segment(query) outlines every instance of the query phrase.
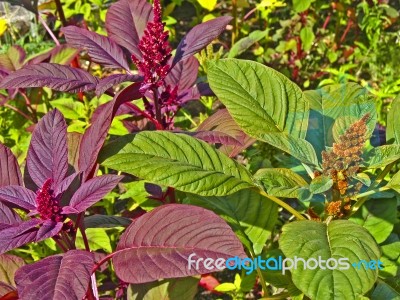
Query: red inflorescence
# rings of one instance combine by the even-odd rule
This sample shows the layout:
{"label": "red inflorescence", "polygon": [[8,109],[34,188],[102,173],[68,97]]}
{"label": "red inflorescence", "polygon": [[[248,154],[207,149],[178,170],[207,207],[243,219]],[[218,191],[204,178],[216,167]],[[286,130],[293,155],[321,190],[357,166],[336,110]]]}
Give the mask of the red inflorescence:
{"label": "red inflorescence", "polygon": [[171,56],[172,49],[168,41],[169,35],[168,31],[164,31],[164,27],[165,23],[162,22],[161,5],[159,0],[154,0],[154,14],[153,21],[148,23],[144,32],[144,34],[139,43],[139,48],[142,54],[142,59],[137,58],[136,56],[132,55],[132,59],[144,77],[144,80],[142,88],[146,90],[159,87],[163,85],[163,81],[170,69],[169,60]]}
{"label": "red inflorescence", "polygon": [[51,179],[47,179],[41,188],[37,191],[36,196],[37,209],[39,213],[42,220],[52,220],[58,222],[64,222],[64,217],[61,213],[61,208],[59,204],[59,200],[53,196],[53,190],[51,189],[52,181]]}

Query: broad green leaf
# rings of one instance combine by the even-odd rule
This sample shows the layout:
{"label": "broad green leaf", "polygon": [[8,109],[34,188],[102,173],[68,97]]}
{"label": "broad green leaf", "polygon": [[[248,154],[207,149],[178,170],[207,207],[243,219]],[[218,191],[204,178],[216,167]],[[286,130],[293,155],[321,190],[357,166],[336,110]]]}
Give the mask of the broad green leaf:
{"label": "broad green leaf", "polygon": [[[283,226],[283,232],[279,241],[280,247],[287,258],[293,259],[297,258],[310,259],[309,266],[313,267],[304,269],[303,262],[299,262],[296,269],[291,268],[292,279],[295,285],[307,296],[312,299],[332,300],[337,299],[358,299],[372,288],[378,276],[378,270],[352,267],[353,263],[358,263],[362,260],[368,261],[373,260],[377,262],[380,256],[380,251],[375,241],[366,229],[348,220],[335,220],[328,224],[312,221],[296,221]],[[319,260],[325,260],[325,264],[321,263],[325,268],[313,268]],[[326,260],[330,259],[330,268],[327,269]],[[334,270],[335,261],[337,266]]]}
{"label": "broad green leaf", "polygon": [[258,63],[250,61],[233,59],[224,59],[216,61],[209,61],[208,66],[208,78],[210,86],[217,96],[226,107],[231,115],[244,132],[255,138],[260,138],[263,134],[270,133],[285,133],[297,138],[304,138],[306,134],[309,110],[308,103],[300,88],[286,77],[280,73],[270,68]]}
{"label": "broad green leaf", "polygon": [[313,179],[310,184],[310,190],[313,194],[317,194],[322,193],[328,190],[332,187],[333,183],[333,181],[331,177],[325,176],[318,176]]}
{"label": "broad green leaf", "polygon": [[258,180],[268,194],[273,195],[278,197],[293,198],[297,198],[299,197],[298,193],[300,188],[304,187],[308,187],[308,183],[299,175],[289,169],[279,168],[269,168],[267,169],[260,169],[254,176],[255,179]]}
{"label": "broad green leaf", "polygon": [[343,84],[329,85],[317,90],[304,92],[310,103],[310,113],[309,124],[306,138],[313,146],[317,154],[319,159],[321,159],[321,152],[328,147],[332,147],[334,140],[333,127],[336,120],[341,119],[340,124],[343,124],[342,127],[351,125],[354,121],[359,120],[368,112],[371,116],[367,124],[368,131],[367,138],[369,138],[373,131],[376,123],[376,118],[375,101],[367,95],[367,90],[356,83]]}
{"label": "broad green leaf", "polygon": [[268,35],[269,30],[268,29],[263,31],[258,30],[252,31],[249,35],[249,36],[243,38],[238,41],[233,45],[228,54],[228,58],[233,58],[238,56],[243,53],[253,45],[257,42],[258,42],[264,38]]}
{"label": "broad green leaf", "polygon": [[302,12],[306,10],[310,7],[312,0],[293,0],[293,9],[298,13]]}
{"label": "broad green leaf", "polygon": [[306,51],[309,51],[311,48],[315,38],[315,36],[311,27],[303,27],[300,32],[300,36],[302,44],[302,48]]}
{"label": "broad green leaf", "polygon": [[372,150],[367,153],[366,158],[366,163],[369,168],[377,168],[386,167],[387,165],[400,159],[400,145],[384,145],[372,149]]}
{"label": "broad green leaf", "polygon": [[[110,239],[105,229],[101,228],[87,228],[85,231],[89,243],[90,249],[93,251],[102,249],[108,253],[112,253],[112,249]],[[77,247],[81,249],[85,249],[85,247],[81,232],[79,231],[77,232],[76,243]]]}
{"label": "broad green leaf", "polygon": [[154,300],[158,299],[169,300],[173,300],[177,299],[184,300],[193,300],[197,292],[198,286],[199,278],[193,277],[185,277],[183,278],[179,278],[165,279],[151,282],[147,283],[135,284],[130,284],[128,288],[127,295],[127,300]]}
{"label": "broad green leaf", "polygon": [[282,133],[269,133],[267,134],[262,134],[259,139],[270,144],[275,147],[278,148],[304,163],[309,164],[316,166],[318,165],[318,159],[314,149],[312,145],[306,140]]}
{"label": "broad green leaf", "polygon": [[387,185],[387,187],[388,187],[400,193],[400,171],[398,171],[391,179]]}
{"label": "broad green leaf", "polygon": [[244,167],[216,150],[206,143],[185,134],[178,134],[165,131],[156,131],[152,132],[141,132],[135,135],[128,135],[105,147],[101,154],[102,164],[107,167],[134,175],[150,182],[176,188],[178,190],[206,196],[219,196],[231,194],[237,191],[253,186],[250,174]]}
{"label": "broad green leaf", "polygon": [[73,48],[67,45],[60,45],[62,46],[57,46],[52,52],[51,58],[50,59],[50,63],[53,63],[65,65],[69,65],[71,62],[78,54],[80,50],[78,49]]}
{"label": "broad green leaf", "polygon": [[245,189],[229,196],[213,197],[205,197],[193,195],[188,195],[188,198],[184,200],[186,203],[206,208],[213,211],[221,217],[230,225],[246,247],[250,248],[249,242],[253,245],[253,249],[256,255],[261,252],[273,229],[277,221],[278,215],[278,206],[270,200],[263,197],[251,189]]}
{"label": "broad green leaf", "polygon": [[352,221],[362,226],[368,230],[375,239],[377,243],[381,243],[386,240],[392,231],[395,223],[397,223],[397,198],[392,198],[390,199],[376,199],[370,200],[363,205],[350,219]]}
{"label": "broad green leaf", "polygon": [[387,142],[393,142],[397,144],[400,144],[400,123],[398,117],[398,113],[400,110],[400,95],[398,95],[393,101],[391,105],[391,108],[387,116],[386,138]]}
{"label": "broad green leaf", "polygon": [[373,292],[370,299],[373,300],[382,300],[386,299],[395,300],[400,300],[400,293],[398,292],[392,287],[383,281],[378,279],[378,283]]}

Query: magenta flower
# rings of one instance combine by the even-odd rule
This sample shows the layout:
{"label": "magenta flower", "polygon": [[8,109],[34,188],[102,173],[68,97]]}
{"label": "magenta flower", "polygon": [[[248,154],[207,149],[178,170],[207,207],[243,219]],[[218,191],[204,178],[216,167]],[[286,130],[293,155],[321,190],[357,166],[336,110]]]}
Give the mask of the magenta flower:
{"label": "magenta flower", "polygon": [[[114,188],[122,176],[108,175],[93,178],[83,183],[73,192],[70,185],[75,181],[79,183],[79,172],[68,172],[67,125],[61,113],[57,110],[53,110],[44,116],[36,126],[32,136],[25,167],[24,188],[22,178],[17,161],[9,149],[0,144],[0,254],[30,242],[37,242],[50,237],[61,239],[61,232],[72,235],[75,227],[72,221],[68,219],[68,214],[78,214],[83,212]],[[18,208],[28,212],[29,219],[24,222],[12,208]]]}

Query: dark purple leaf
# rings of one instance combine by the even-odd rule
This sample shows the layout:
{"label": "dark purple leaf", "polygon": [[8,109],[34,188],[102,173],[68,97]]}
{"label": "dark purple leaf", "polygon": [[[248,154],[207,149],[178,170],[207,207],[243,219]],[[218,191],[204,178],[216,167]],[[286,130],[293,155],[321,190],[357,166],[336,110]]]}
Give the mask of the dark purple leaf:
{"label": "dark purple leaf", "polygon": [[0,54],[0,69],[11,72],[17,70],[21,68],[24,62],[26,55],[26,54],[23,48],[17,45],[14,45],[8,49],[7,53],[3,54]]}
{"label": "dark purple leaf", "polygon": [[114,188],[123,177],[124,176],[108,175],[102,175],[104,176],[95,177],[89,180],[82,184],[80,188],[76,191],[70,201],[69,206],[63,208],[63,213],[73,213],[82,212],[100,200]]}
{"label": "dark purple leaf", "polygon": [[141,283],[153,281],[162,278],[169,278],[182,277],[213,272],[217,268],[206,269],[201,263],[199,269],[188,268],[188,256],[196,252],[196,258],[219,258],[226,259],[233,256],[245,257],[242,244],[225,221],[211,211],[196,206],[177,204],[168,204],[157,208],[137,219],[129,226],[121,237],[117,247],[117,251],[113,258],[114,265],[117,276],[123,281],[131,283]]}
{"label": "dark purple leaf", "polygon": [[129,81],[132,82],[137,82],[142,81],[143,77],[138,75],[120,74],[114,74],[100,80],[96,88],[96,95],[99,96],[103,94],[105,92],[110,88],[120,83]]}
{"label": "dark purple leaf", "polygon": [[233,18],[229,16],[222,16],[198,25],[192,28],[181,41],[178,46],[176,52],[173,62],[173,66],[180,61],[189,57],[193,55],[203,49],[223,32],[228,24]]}
{"label": "dark purple leaf", "polygon": [[5,228],[9,226],[4,226],[4,228],[2,228],[1,229],[2,225],[12,225],[19,224],[21,221],[21,219],[19,215],[12,209],[5,204],[0,201],[0,230]]}
{"label": "dark purple leaf", "polygon": [[84,182],[93,169],[96,164],[98,154],[104,143],[113,118],[120,105],[127,102],[141,98],[143,94],[139,91],[141,84],[139,83],[133,83],[118,93],[111,102],[104,104],[97,108],[92,117],[92,124],[85,132],[82,138],[79,151],[79,158],[78,163],[80,171],[84,172]]}
{"label": "dark purple leaf", "polygon": [[3,201],[7,203],[13,204],[28,211],[36,209],[36,194],[32,191],[21,186],[14,185],[10,186],[5,186],[0,188],[0,201]]}
{"label": "dark purple leaf", "polygon": [[109,37],[117,43],[127,49],[130,53],[135,55],[139,59],[141,59],[142,55],[138,47],[139,42],[143,34],[149,20],[153,18],[153,9],[149,2],[145,0],[121,0],[113,4],[112,4],[107,13],[106,18],[106,29]]}
{"label": "dark purple leaf", "polygon": [[144,185],[146,192],[147,192],[154,197],[159,198],[161,198],[163,194],[162,189],[159,185],[154,184],[146,182]]}
{"label": "dark purple leaf", "polygon": [[84,218],[84,224],[85,228],[106,228],[121,227],[125,227],[131,224],[132,220],[128,218],[123,217],[106,215],[101,215],[98,214],[90,216]]}
{"label": "dark purple leaf", "polygon": [[30,242],[35,242],[38,229],[37,226],[44,221],[37,219],[31,219],[31,220],[9,227],[0,231],[0,254],[4,253],[12,249],[17,248],[21,246]]}
{"label": "dark purple leaf", "polygon": [[55,90],[74,93],[76,92],[83,91],[94,90],[97,84],[98,80],[87,72],[81,69],[61,65],[46,63],[41,63],[41,64],[26,66],[25,68],[15,71],[3,79],[0,83],[0,88],[16,88],[39,87],[47,86]]}
{"label": "dark purple leaf", "polygon": [[79,28],[75,26],[69,26],[61,29],[65,36],[68,43],[74,47],[81,48],[85,48],[88,52],[93,61],[99,63],[105,67],[112,68],[122,68],[129,71],[129,66],[122,50],[114,41],[105,36],[100,35],[94,32]]}
{"label": "dark purple leaf", "polygon": [[29,174],[37,186],[40,188],[47,179],[53,179],[53,187],[58,186],[65,177],[68,170],[67,135],[67,126],[63,116],[56,108],[45,115],[37,124],[33,133],[27,156],[27,165],[29,169]]}
{"label": "dark purple leaf", "polygon": [[208,83],[199,83],[197,84],[196,84],[192,87],[185,90],[180,91],[178,95],[178,101],[179,101],[181,105],[191,100],[196,100],[200,98],[202,96],[215,96],[215,95],[209,87]]}
{"label": "dark purple leaf", "polygon": [[56,235],[60,232],[63,226],[63,222],[57,222],[50,220],[46,220],[41,226],[38,231],[36,237],[35,241],[38,242]]}
{"label": "dark purple leaf", "polygon": [[25,263],[23,259],[17,256],[13,255],[6,254],[2,254],[1,256],[0,254],[0,282],[5,283],[11,285],[15,285],[14,278],[15,272],[21,267],[25,265]]}
{"label": "dark purple leaf", "polygon": [[166,84],[170,85],[172,87],[178,86],[178,93],[184,90],[191,88],[195,83],[197,79],[199,65],[198,61],[195,57],[191,56],[184,60],[177,63],[171,70],[168,74],[165,79]]}
{"label": "dark purple leaf", "polygon": [[15,280],[17,284],[18,292],[20,298],[26,300],[59,300],[63,299],[74,300],[81,300],[85,295],[89,285],[91,273],[94,263],[94,257],[92,253],[86,251],[76,250],[71,250],[62,255],[57,255],[51,256],[29,265],[24,266],[16,272]]}
{"label": "dark purple leaf", "polygon": [[18,163],[16,157],[12,153],[10,149],[1,144],[0,145],[0,187],[10,185],[22,185],[22,178]]}
{"label": "dark purple leaf", "polygon": [[71,184],[81,173],[80,172],[78,173],[74,173],[63,180],[62,181],[59,185],[55,187],[54,193],[55,197],[56,197],[61,194],[69,188]]}

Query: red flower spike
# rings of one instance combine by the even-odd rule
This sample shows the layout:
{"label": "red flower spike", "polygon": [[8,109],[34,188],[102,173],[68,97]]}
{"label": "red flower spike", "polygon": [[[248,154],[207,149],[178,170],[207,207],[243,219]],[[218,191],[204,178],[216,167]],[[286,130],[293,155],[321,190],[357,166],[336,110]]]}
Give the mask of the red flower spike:
{"label": "red flower spike", "polygon": [[52,220],[56,222],[64,222],[65,216],[61,214],[61,209],[59,203],[59,199],[55,198],[53,194],[53,190],[51,189],[52,181],[51,179],[47,179],[41,188],[37,191],[36,195],[37,209],[42,220]]}

